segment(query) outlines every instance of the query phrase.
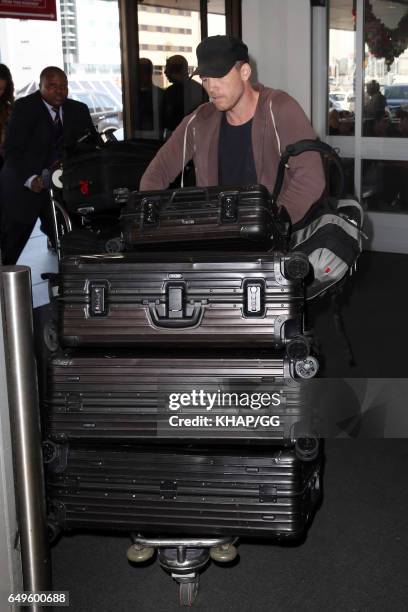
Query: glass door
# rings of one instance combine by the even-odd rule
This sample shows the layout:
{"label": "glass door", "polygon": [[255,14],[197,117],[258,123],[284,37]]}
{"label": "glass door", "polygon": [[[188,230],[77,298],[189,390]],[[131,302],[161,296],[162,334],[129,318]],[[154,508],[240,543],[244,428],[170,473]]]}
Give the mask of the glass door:
{"label": "glass door", "polygon": [[346,172],[346,191],[358,196],[366,212],[369,243],[365,246],[374,250],[408,253],[408,0],[330,0],[326,9],[314,8],[314,46],[321,51],[314,56],[314,98],[320,99],[320,105],[314,102],[314,123],[321,137],[338,149],[343,159]]}
{"label": "glass door", "polygon": [[118,130],[123,128],[119,13],[117,0],[59,0],[57,4],[57,21],[51,21],[11,19],[0,19],[0,61],[8,65],[13,76],[16,99],[37,91],[40,71],[48,65],[58,66],[66,72],[68,78],[69,96],[88,105],[94,123],[100,132],[107,130]]}

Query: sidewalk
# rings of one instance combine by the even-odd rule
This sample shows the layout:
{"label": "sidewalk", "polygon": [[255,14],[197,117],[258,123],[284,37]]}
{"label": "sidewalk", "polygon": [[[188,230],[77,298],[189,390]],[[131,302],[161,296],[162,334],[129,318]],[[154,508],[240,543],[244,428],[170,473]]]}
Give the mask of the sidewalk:
{"label": "sidewalk", "polygon": [[56,254],[47,250],[47,237],[39,230],[40,222],[38,221],[25,248],[18,261],[18,265],[25,265],[31,267],[32,282],[33,308],[36,308],[49,302],[48,291],[48,282],[41,279],[41,274],[45,272],[57,272],[57,259]]}

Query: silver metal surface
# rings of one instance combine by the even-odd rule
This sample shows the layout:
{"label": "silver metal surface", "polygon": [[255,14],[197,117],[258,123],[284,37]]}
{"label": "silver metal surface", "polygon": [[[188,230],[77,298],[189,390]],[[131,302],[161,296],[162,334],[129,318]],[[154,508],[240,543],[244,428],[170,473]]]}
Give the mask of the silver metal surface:
{"label": "silver metal surface", "polygon": [[[34,348],[30,268],[22,266],[1,266],[0,280],[5,344],[7,358],[7,380],[15,475],[16,504],[20,536],[24,591],[46,591],[51,589],[51,573],[46,523],[45,492],[42,457],[37,375]],[[37,611],[43,608],[34,604],[30,610]]]}
{"label": "silver metal surface", "polygon": [[60,213],[64,226],[64,230],[68,233],[72,231],[72,223],[68,213],[62,205],[58,201],[55,196],[54,189],[51,187],[50,192],[51,208],[52,214],[53,226],[55,242],[58,260],[60,260],[61,256],[61,243],[60,239],[61,233],[61,229],[60,222],[57,215],[58,211]]}
{"label": "silver metal surface", "polygon": [[178,547],[177,549],[167,548],[159,548],[158,555],[159,564],[167,571],[184,573],[196,572],[203,568],[208,562],[210,558],[209,549],[205,548],[191,549],[183,547]]}
{"label": "silver metal surface", "polygon": [[224,544],[235,543],[238,538],[230,537],[208,538],[179,538],[175,537],[173,538],[169,537],[163,538],[145,538],[142,536],[133,536],[132,539],[134,544],[140,544],[144,546],[161,547],[177,547],[181,546],[192,547],[210,547]]}
{"label": "silver metal surface", "polygon": [[328,35],[327,7],[315,7],[312,8],[312,124],[317,134],[322,140],[326,140],[326,128],[328,112],[328,79],[327,75],[328,55],[327,39]]}
{"label": "silver metal surface", "polygon": [[16,538],[18,531],[18,524],[16,511],[15,498],[14,476],[8,396],[7,389],[6,366],[7,358],[4,345],[2,306],[0,299],[0,593],[6,593],[23,592],[20,548],[16,544]]}

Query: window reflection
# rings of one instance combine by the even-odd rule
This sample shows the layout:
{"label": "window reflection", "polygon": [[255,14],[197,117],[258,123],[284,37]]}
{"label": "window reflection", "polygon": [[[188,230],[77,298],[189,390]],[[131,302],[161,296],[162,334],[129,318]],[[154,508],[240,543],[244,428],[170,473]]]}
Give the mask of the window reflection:
{"label": "window reflection", "polygon": [[364,27],[365,55],[363,120],[362,132],[364,136],[383,137],[407,137],[408,89],[408,5],[404,2],[394,2],[386,0],[365,0]]}
{"label": "window reflection", "polygon": [[363,160],[362,165],[362,201],[368,211],[386,212],[408,213],[408,162],[401,160],[395,161]]}
{"label": "window reflection", "polygon": [[353,0],[331,0],[329,10],[329,57],[328,108],[328,134],[333,135],[354,135],[355,89],[354,83],[355,75],[355,13]]}
{"label": "window reflection", "polygon": [[137,133],[140,138],[146,138],[159,139],[161,132],[161,119],[163,90],[154,84],[153,77],[153,64],[149,58],[141,57],[138,61],[138,81],[139,85],[138,96],[138,113],[136,119],[136,127]]}
{"label": "window reflection", "polygon": [[[207,97],[197,77],[192,80],[188,77],[196,67],[196,48],[201,40],[200,0],[190,0],[184,3],[177,0],[146,0],[138,2],[139,54],[139,84],[137,93],[136,122],[136,138],[159,140],[167,139],[183,118],[194,110],[197,106],[206,101]],[[207,23],[208,35],[225,34],[226,25],[225,8],[225,0],[207,0]]]}
{"label": "window reflection", "polygon": [[354,197],[355,193],[354,180],[354,158],[341,157],[341,163],[343,167],[343,191],[339,194],[339,170],[333,162],[329,162],[328,168],[326,168],[326,177],[328,194],[333,197],[338,197],[339,196],[343,198]]}
{"label": "window reflection", "polygon": [[[136,138],[161,140],[169,136],[171,123],[171,129],[191,110],[191,104],[184,105],[184,84],[195,67],[196,58],[195,49],[201,39],[200,14],[200,0],[192,0],[188,5],[189,11],[179,7],[177,0],[166,2],[166,6],[160,6],[160,2],[148,0],[138,5],[139,36],[139,88],[137,93]],[[171,96],[164,94],[172,86]],[[172,107],[168,108],[167,102],[170,96]],[[191,96],[187,96],[189,101]]]}

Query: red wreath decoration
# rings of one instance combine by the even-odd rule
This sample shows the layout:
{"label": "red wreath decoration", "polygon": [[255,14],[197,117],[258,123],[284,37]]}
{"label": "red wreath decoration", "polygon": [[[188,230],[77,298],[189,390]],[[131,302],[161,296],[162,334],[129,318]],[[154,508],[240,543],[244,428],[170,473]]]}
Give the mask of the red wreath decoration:
{"label": "red wreath decoration", "polygon": [[396,58],[404,52],[408,45],[408,14],[403,17],[394,31],[389,29],[374,15],[370,1],[365,0],[365,40],[372,55],[378,58],[384,58],[388,71]]}

